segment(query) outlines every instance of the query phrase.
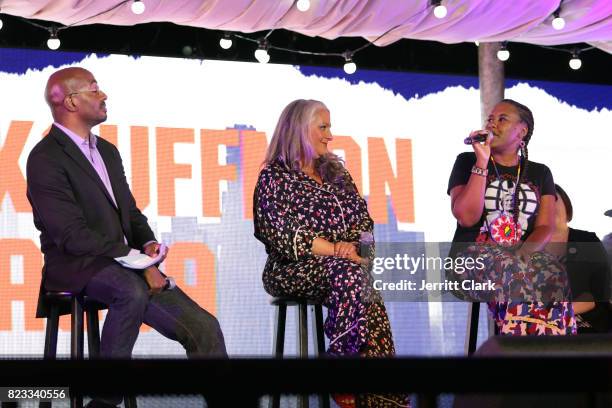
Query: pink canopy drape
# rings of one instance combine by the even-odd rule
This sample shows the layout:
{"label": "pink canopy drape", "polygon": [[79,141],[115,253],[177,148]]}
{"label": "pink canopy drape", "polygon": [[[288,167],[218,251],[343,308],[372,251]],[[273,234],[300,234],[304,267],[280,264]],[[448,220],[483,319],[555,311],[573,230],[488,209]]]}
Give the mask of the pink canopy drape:
{"label": "pink canopy drape", "polygon": [[[444,19],[436,19],[428,0],[310,0],[312,6],[305,12],[298,11],[293,0],[143,0],[147,8],[142,15],[135,15],[130,9],[131,1],[113,0],[1,0],[0,4],[1,12],[26,18],[54,21],[67,25],[100,23],[118,25],[131,25],[150,22],[171,22],[182,25],[249,33],[257,31],[282,28],[306,35],[332,39],[343,36],[357,36],[372,40],[393,27],[397,27],[376,43],[383,46],[403,38],[433,40],[445,43],[456,43],[468,41],[504,41],[551,45],[586,42],[612,53],[612,0],[553,0],[442,0],[449,13]],[[551,26],[552,15],[561,2],[561,16],[567,21],[564,29],[556,30]],[[125,3],[111,11],[89,18],[121,3]]]}

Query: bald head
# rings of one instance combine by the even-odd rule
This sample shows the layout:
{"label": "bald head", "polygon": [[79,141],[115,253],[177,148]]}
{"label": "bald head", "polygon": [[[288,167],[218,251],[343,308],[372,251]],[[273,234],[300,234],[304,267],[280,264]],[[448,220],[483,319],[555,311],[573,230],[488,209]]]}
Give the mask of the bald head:
{"label": "bald head", "polygon": [[105,104],[106,96],[98,87],[97,82],[92,73],[85,69],[78,67],[69,67],[57,71],[50,76],[47,82],[45,90],[45,99],[51,110],[54,119],[57,123],[93,126],[106,120],[106,108]]}
{"label": "bald head", "polygon": [[82,68],[76,67],[71,67],[56,71],[49,78],[45,90],[45,98],[53,113],[64,104],[65,97],[79,89],[83,87],[83,84],[87,84],[87,77],[93,78],[93,75],[88,71]]}

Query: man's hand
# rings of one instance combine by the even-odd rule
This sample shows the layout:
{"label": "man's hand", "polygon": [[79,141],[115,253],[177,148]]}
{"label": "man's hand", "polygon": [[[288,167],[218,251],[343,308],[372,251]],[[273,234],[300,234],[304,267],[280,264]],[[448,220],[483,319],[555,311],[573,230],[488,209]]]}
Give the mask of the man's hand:
{"label": "man's hand", "polygon": [[[143,248],[145,254],[153,258],[157,256],[162,245],[156,242],[151,242]],[[159,262],[160,263],[164,261],[169,251],[170,250],[166,247],[167,248],[165,252],[162,256]]]}
{"label": "man's hand", "polygon": [[164,286],[166,285],[166,281],[164,277],[160,272],[156,266],[150,266],[144,270],[144,277],[150,289],[149,291],[151,295],[157,294],[163,291]]}

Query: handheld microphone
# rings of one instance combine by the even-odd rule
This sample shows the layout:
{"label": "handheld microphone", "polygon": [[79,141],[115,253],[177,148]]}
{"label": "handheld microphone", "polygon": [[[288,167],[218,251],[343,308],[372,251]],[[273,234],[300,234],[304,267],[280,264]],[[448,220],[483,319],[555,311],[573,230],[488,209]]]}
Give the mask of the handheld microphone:
{"label": "handheld microphone", "polygon": [[361,232],[359,244],[360,246],[360,256],[363,258],[368,258],[374,255],[374,239],[373,234],[367,231]]}
{"label": "handheld microphone", "polygon": [[488,137],[488,133],[481,133],[471,137],[469,136],[463,140],[466,145],[469,145],[486,141]]}

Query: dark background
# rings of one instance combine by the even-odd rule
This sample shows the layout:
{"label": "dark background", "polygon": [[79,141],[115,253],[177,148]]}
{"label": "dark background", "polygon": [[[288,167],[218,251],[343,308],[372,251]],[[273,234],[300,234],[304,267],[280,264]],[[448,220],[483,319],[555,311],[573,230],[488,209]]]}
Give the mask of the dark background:
{"label": "dark background", "polygon": [[[97,24],[64,29],[59,32],[61,43],[60,50],[90,52],[206,59],[217,59],[241,61],[256,61],[253,54],[258,45],[254,42],[233,38],[233,46],[227,51],[218,46],[222,31],[180,26],[170,23],[149,23],[128,27]],[[359,69],[367,69],[472,75],[478,75],[477,48],[474,43],[446,44],[430,41],[404,39],[385,47],[371,46],[353,56]],[[519,43],[508,43],[511,58],[505,63],[506,77],[517,79],[533,79],[601,84],[612,84],[612,55],[597,48],[581,53],[582,69],[575,71],[569,68],[570,53],[554,49],[548,49],[535,45]],[[341,53],[347,50],[355,49],[367,43],[365,39],[353,37],[330,40],[309,37],[284,30],[275,30],[269,37],[270,44],[277,46],[308,51]],[[0,32],[0,47],[48,49],[46,44],[49,34],[46,30],[29,24],[22,18],[1,14],[4,25]],[[271,62],[304,65],[341,67],[345,61],[340,57],[308,56],[270,49]],[[555,47],[560,49],[587,48],[589,44],[567,44]],[[241,35],[254,39],[262,38],[268,31]],[[29,20],[34,23],[48,27],[53,26],[52,22]],[[184,53],[185,46],[189,47],[191,53]]]}

